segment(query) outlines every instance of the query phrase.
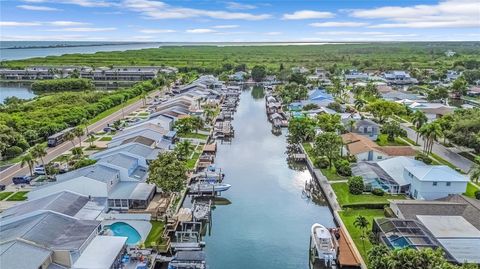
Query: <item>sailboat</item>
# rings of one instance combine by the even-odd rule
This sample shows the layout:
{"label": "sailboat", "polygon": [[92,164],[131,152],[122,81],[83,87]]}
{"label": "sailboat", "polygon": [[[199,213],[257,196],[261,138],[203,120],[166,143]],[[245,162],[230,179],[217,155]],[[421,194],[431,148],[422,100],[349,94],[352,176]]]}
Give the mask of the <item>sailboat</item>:
{"label": "sailboat", "polygon": [[337,258],[337,243],[334,235],[330,232],[331,231],[320,224],[316,223],[311,226],[311,239],[314,246],[319,259],[324,261],[326,266],[333,267]]}

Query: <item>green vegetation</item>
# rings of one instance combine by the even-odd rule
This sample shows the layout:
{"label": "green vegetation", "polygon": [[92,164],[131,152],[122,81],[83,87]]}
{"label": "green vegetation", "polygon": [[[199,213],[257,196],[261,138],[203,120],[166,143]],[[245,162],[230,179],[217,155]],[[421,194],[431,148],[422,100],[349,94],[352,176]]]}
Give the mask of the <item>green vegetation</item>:
{"label": "green vegetation", "polygon": [[27,195],[28,191],[19,191],[15,193],[7,198],[6,201],[23,201],[27,199],[26,193]]}
{"label": "green vegetation", "polygon": [[66,78],[64,79],[42,80],[36,80],[31,86],[33,91],[40,92],[50,92],[48,93],[56,92],[79,91],[83,91],[94,90],[94,86],[91,80],[80,78]]}
{"label": "green vegetation", "polygon": [[0,192],[0,201],[1,201],[13,194],[13,192],[9,192],[3,191],[5,192]]}
{"label": "green vegetation", "polygon": [[172,192],[178,192],[182,190],[187,179],[185,163],[177,158],[177,154],[174,152],[166,152],[161,154],[160,154],[158,158],[152,162],[149,166],[149,173],[148,178],[146,182],[156,184],[163,191],[167,193]]}
{"label": "green vegetation", "polygon": [[466,190],[465,195],[472,198],[476,198],[475,195],[476,192],[479,191],[480,191],[480,188],[475,185],[471,182],[468,182]]}
{"label": "green vegetation", "polygon": [[201,152],[194,152],[194,153],[190,159],[186,161],[186,167],[187,169],[191,169],[195,168],[195,165],[201,154]]}
{"label": "green vegetation", "polygon": [[332,168],[322,168],[320,169],[322,173],[329,181],[333,181],[346,180],[347,178],[338,174],[335,167],[330,167]]}
{"label": "green vegetation", "polygon": [[99,141],[111,141],[112,139],[112,137],[110,136],[104,136],[100,138]]}
{"label": "green vegetation", "polygon": [[350,193],[349,190],[348,183],[332,183],[331,185],[337,196],[337,200],[342,207],[345,206],[356,205],[354,206],[366,205],[366,206],[374,204],[375,205],[381,205],[388,204],[388,199],[405,199],[404,195],[396,195],[386,194],[382,196],[379,196],[371,194],[365,194],[367,193],[355,195]]}
{"label": "green vegetation", "polygon": [[162,238],[163,232],[165,227],[163,222],[161,221],[149,221],[152,225],[152,227],[144,243],[147,248],[151,247],[158,246],[162,243]]}
{"label": "green vegetation", "polygon": [[182,133],[177,136],[181,138],[186,138],[197,139],[206,140],[208,139],[208,135],[196,133]]}
{"label": "green vegetation", "polygon": [[369,223],[366,230],[371,230],[373,221],[376,218],[380,218],[384,217],[384,209],[359,209],[355,210],[349,209],[343,210],[345,211],[340,211],[339,214],[348,231],[361,255],[366,260],[368,250],[372,248],[372,243],[367,239],[362,241],[362,230],[356,227],[354,223],[358,216],[364,216]]}
{"label": "green vegetation", "polygon": [[408,146],[408,143],[407,143],[400,138],[399,137],[395,137],[393,142],[388,140],[388,135],[386,134],[381,134],[379,135],[378,136],[376,142],[379,146]]}

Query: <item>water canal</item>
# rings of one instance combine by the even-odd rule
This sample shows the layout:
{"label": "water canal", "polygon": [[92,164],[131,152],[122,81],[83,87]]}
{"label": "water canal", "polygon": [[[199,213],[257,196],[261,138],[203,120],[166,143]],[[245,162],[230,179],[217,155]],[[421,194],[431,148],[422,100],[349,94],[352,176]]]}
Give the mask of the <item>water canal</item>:
{"label": "water canal", "polygon": [[221,167],[226,175],[225,181],[233,187],[222,195],[232,203],[224,206],[217,206],[213,212],[212,235],[205,237],[208,266],[212,269],[243,269],[247,268],[256,269],[291,268],[300,269],[309,267],[308,254],[310,228],[313,223],[318,222],[328,227],[334,227],[332,214],[325,203],[312,201],[301,195],[306,180],[311,180],[309,170],[297,171],[290,169],[287,163],[286,149],[287,145],[285,135],[276,136],[271,133],[271,126],[267,119],[265,108],[265,100],[259,92],[250,90],[242,93],[240,103],[234,120],[235,136],[231,144],[219,144],[216,161],[217,167]]}

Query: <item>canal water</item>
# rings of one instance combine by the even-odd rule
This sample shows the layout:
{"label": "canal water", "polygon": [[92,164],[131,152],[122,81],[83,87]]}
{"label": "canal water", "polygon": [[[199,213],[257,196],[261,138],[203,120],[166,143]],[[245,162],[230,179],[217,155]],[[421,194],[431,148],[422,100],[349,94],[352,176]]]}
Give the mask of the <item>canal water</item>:
{"label": "canal water", "polygon": [[257,90],[253,92],[249,90],[242,93],[240,103],[234,120],[235,136],[231,144],[219,144],[216,160],[217,167],[221,167],[226,175],[224,182],[233,185],[229,190],[221,195],[232,203],[230,205],[217,205],[213,212],[211,234],[205,237],[208,266],[212,269],[256,269],[293,268],[298,269],[309,268],[309,244],[310,228],[313,223],[317,222],[329,227],[334,227],[332,214],[325,203],[311,201],[301,194],[306,181],[312,179],[308,170],[299,171],[290,169],[287,163],[286,149],[287,145],[285,135],[276,136],[271,133],[271,125],[267,120],[263,95]]}

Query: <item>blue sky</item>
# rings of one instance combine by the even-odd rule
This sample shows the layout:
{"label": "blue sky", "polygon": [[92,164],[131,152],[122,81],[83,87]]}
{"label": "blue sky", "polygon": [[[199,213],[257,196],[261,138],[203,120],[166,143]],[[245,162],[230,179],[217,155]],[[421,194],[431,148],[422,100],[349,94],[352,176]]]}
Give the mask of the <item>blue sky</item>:
{"label": "blue sky", "polygon": [[388,41],[433,40],[480,40],[480,0],[399,0],[395,1],[363,0],[351,0],[239,1],[178,0],[174,1],[134,0],[1,0],[0,40],[69,40],[92,41],[152,41],[175,42],[255,42],[274,41],[283,42],[292,41],[301,42],[318,41]]}

